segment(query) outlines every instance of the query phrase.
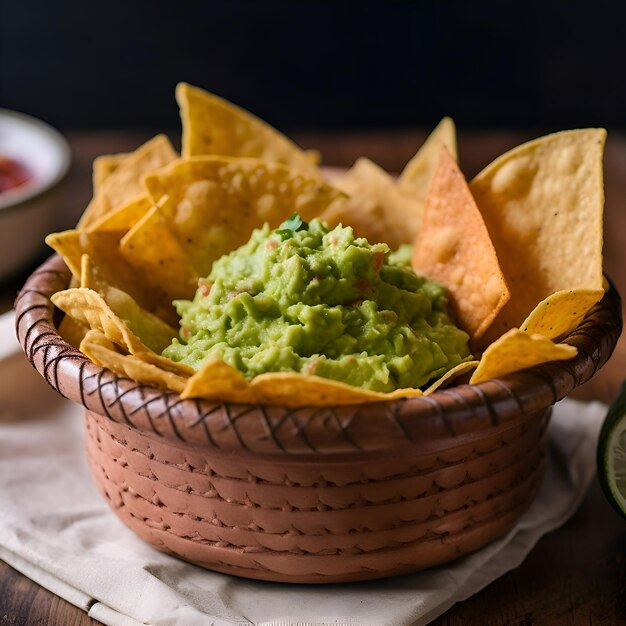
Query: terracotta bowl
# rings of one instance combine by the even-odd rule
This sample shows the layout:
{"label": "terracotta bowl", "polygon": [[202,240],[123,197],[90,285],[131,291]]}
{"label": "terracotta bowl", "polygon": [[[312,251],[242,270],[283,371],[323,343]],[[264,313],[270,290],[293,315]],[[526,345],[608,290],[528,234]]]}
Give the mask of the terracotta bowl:
{"label": "terracotta bowl", "polygon": [[136,534],[155,547],[212,570],[263,580],[305,583],[324,583],[378,578],[408,572],[446,562],[477,549],[506,532],[531,503],[541,482],[546,460],[546,429],[552,404],[592,377],[610,356],[622,328],[620,297],[613,287],[566,341],[578,348],[578,356],[570,361],[548,364],[477,385],[460,385],[426,397],[357,406],[295,409],[189,400],[121,377],[93,363],[61,339],[56,330],[51,294],[67,286],[70,275],[62,260],[54,255],[31,276],[16,301],[17,337],[33,365],[58,392],[85,407],[88,459],[96,484],[113,510]]}

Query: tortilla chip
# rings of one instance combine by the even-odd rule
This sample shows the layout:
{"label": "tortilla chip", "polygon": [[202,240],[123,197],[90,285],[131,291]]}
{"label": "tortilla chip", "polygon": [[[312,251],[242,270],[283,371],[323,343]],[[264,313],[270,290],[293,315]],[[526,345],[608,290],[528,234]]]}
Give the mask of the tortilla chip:
{"label": "tortilla chip", "polygon": [[422,226],[415,242],[412,265],[416,273],[437,281],[446,286],[450,294],[452,306],[457,322],[474,340],[482,335],[508,300],[510,295],[486,227],[463,175],[452,156],[445,147],[441,149],[439,164],[433,176],[426,201]]}
{"label": "tortilla chip", "polygon": [[114,307],[125,314],[127,318],[123,319],[115,313],[100,294],[88,288],[77,288],[58,292],[51,297],[52,301],[58,308],[78,321],[103,333],[105,337],[124,350],[153,364],[188,372],[194,371],[184,365],[175,363],[155,352],[150,346],[161,350],[171,342],[173,329],[151,317],[143,316],[144,312],[123,293],[115,294],[111,301]]}
{"label": "tortilla chip", "polygon": [[457,161],[457,153],[456,132],[453,120],[449,117],[444,117],[430,135],[415,155],[406,165],[398,180],[398,184],[401,189],[412,194],[422,205],[427,197],[429,183],[438,165],[441,148],[445,147]]}
{"label": "tortilla chip", "polygon": [[318,150],[314,149],[308,149],[304,151],[304,152],[307,159],[310,163],[317,166],[321,163],[322,159],[322,155]]}
{"label": "tortilla chip", "polygon": [[121,319],[129,329],[133,333],[151,350],[159,354],[171,343],[171,339],[178,336],[178,330],[143,308],[127,293],[108,284],[102,277],[88,255],[83,255],[82,266],[81,287],[97,292],[108,306],[116,317]]}
{"label": "tortilla chip", "polygon": [[215,260],[248,241],[251,231],[267,222],[275,228],[296,211],[306,220],[318,215],[335,202],[342,202],[346,200],[341,192],[315,178],[309,178],[278,163],[270,163],[253,159],[235,159],[223,157],[195,157],[182,159],[144,179],[146,186],[155,204],[166,194],[170,201],[162,209],[162,213],[172,226],[177,237],[186,252],[197,275],[202,276],[208,275]]}
{"label": "tortilla chip", "polygon": [[104,182],[117,168],[128,155],[128,153],[117,153],[119,154],[105,155],[98,156],[93,162],[93,172],[92,176],[93,188],[93,195],[95,196],[101,189]]}
{"label": "tortilla chip", "polygon": [[104,215],[85,229],[89,232],[102,231],[128,231],[152,208],[153,204],[151,199],[148,194],[143,193],[120,207]]}
{"label": "tortilla chip", "polygon": [[601,300],[604,294],[604,290],[564,290],[553,294],[538,304],[521,326],[522,331],[533,334],[540,334],[550,339],[554,339],[566,335],[576,327],[594,305]]}
{"label": "tortilla chip", "polygon": [[511,298],[496,318],[485,339],[492,339],[513,327],[519,327],[539,302],[557,292],[569,290],[601,291],[603,282],[602,266],[603,218],[604,193],[603,188],[602,157],[606,131],[602,129],[584,129],[556,133],[524,144],[501,156],[486,168],[471,182],[470,187],[489,231],[511,293]]}
{"label": "tortilla chip", "polygon": [[124,231],[86,231],[71,230],[58,233],[54,233],[46,237],[46,243],[61,255],[74,275],[80,279],[81,275],[81,261],[83,254],[88,254],[105,282],[129,294],[140,306],[172,324],[177,324],[178,318],[167,292],[153,287],[143,271],[129,264],[120,252],[120,241],[124,234]]}
{"label": "tortilla chip", "polygon": [[85,232],[74,230],[68,230],[58,233],[51,233],[45,238],[46,243],[56,251],[64,260],[74,276],[81,282],[82,278],[82,258],[86,253],[100,269],[103,279],[112,284],[119,286],[120,282],[134,282],[136,278],[133,271],[117,253],[117,249],[123,232],[119,231]]}
{"label": "tortilla chip", "polygon": [[428,387],[424,391],[424,395],[430,395],[439,389],[439,388],[447,386],[452,380],[478,367],[479,361],[468,361],[459,364],[447,372],[443,376],[436,380]]}
{"label": "tortilla chip", "polygon": [[[198,285],[198,275],[194,272],[187,254],[169,226],[160,206],[154,206],[122,238],[120,244],[120,253],[132,265],[142,269],[151,280],[157,280],[155,287],[168,294],[164,297],[170,302],[177,299],[192,299]],[[159,202],[164,205],[168,196],[163,196]]]}
{"label": "tortilla chip", "polygon": [[333,179],[334,186],[349,195],[349,201],[342,203],[337,203],[322,213],[320,217],[332,227],[340,223],[346,226],[351,226],[357,236],[364,237],[371,243],[385,242],[394,250],[404,243],[412,243],[419,229],[422,217],[422,205],[412,194],[400,189],[393,178],[377,165],[368,159],[360,158],[344,176]]}
{"label": "tortilla chip", "polygon": [[541,335],[531,335],[518,329],[511,329],[487,348],[484,353],[476,370],[470,379],[470,383],[474,384],[522,370],[532,366],[552,361],[572,359],[577,353],[577,349],[567,344],[555,344],[549,339]]}
{"label": "tortilla chip", "polygon": [[242,403],[257,403],[269,405],[296,406],[317,406],[359,404],[369,402],[377,402],[399,398],[424,395],[420,389],[402,389],[387,393],[374,392],[329,379],[297,373],[277,372],[262,374],[248,381],[240,372],[218,359],[210,359],[188,381],[180,397],[185,398],[199,397],[213,400]]}
{"label": "tortilla chip", "polygon": [[423,392],[419,389],[400,389],[386,393],[376,392],[356,387],[337,381],[314,376],[305,376],[297,373],[278,372],[259,375],[251,381],[250,386],[260,403],[269,404],[277,404],[285,406],[311,406],[344,405],[385,401],[409,397],[422,396]]}
{"label": "tortilla chip", "polygon": [[45,243],[54,250],[62,257],[72,274],[72,279],[76,279],[80,284],[81,274],[81,257],[85,253],[79,232],[75,230],[68,230],[57,233],[52,233],[46,236]]}
{"label": "tortilla chip", "polygon": [[74,286],[70,286],[70,288],[85,288],[97,291],[102,295],[104,290],[108,285],[98,270],[94,265],[89,255],[83,254],[81,258],[81,275],[79,284]]}
{"label": "tortilla chip", "polygon": [[89,330],[88,326],[67,315],[64,315],[59,325],[58,330],[59,335],[69,344],[78,349],[83,339]]}
{"label": "tortilla chip", "polygon": [[202,366],[188,381],[181,395],[182,398],[201,398],[242,403],[256,403],[256,397],[251,390],[248,382],[240,372],[219,359],[209,359]]}
{"label": "tortilla chip", "polygon": [[123,159],[116,169],[104,181],[98,193],[91,201],[78,223],[77,228],[84,229],[91,225],[105,215],[132,200],[144,192],[141,182],[142,177],[146,174],[162,167],[175,160],[178,156],[165,135],[157,135]]}
{"label": "tortilla chip", "polygon": [[182,157],[212,155],[236,157],[251,157],[273,162],[279,162],[301,170],[314,177],[321,176],[312,158],[286,137],[258,118],[237,106],[215,95],[184,83],[178,83],[176,90],[176,98],[179,105],[183,129],[182,138]]}
{"label": "tortilla chip", "polygon": [[83,287],[56,292],[51,299],[55,306],[71,317],[93,329],[101,331],[107,339],[133,354],[138,354],[150,351],[131,330],[124,321],[114,314],[110,308],[99,294],[92,290]]}
{"label": "tortilla chip", "polygon": [[187,382],[187,376],[179,374],[146,362],[135,356],[119,353],[113,343],[106,339],[102,332],[95,330],[90,330],[80,344],[80,351],[96,364],[109,369],[119,375],[129,378],[138,383],[158,387],[168,391],[173,391],[179,393],[184,390]]}

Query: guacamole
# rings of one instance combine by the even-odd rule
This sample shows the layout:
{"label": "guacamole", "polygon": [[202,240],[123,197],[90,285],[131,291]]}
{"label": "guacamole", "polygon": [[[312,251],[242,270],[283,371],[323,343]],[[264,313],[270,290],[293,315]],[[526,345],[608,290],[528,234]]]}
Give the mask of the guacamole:
{"label": "guacamole", "polygon": [[329,378],[375,391],[387,392],[398,388],[419,387],[469,358],[468,335],[453,324],[447,311],[447,296],[443,287],[415,274],[408,266],[389,262],[389,247],[382,243],[371,245],[364,238],[355,238],[351,228],[339,226],[331,230],[317,218],[307,224],[296,214],[274,231],[267,225],[254,231],[248,243],[215,262],[207,279],[201,279],[193,301],[179,300],[174,303],[181,318],[180,337],[164,350],[163,356],[198,369],[208,357],[219,357],[249,378],[266,372],[289,371]]}

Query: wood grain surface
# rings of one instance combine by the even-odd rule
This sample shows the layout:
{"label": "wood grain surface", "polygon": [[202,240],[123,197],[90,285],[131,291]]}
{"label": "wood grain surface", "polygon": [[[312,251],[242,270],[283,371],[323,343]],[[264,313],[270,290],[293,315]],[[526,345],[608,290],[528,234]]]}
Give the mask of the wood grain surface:
{"label": "wood grain surface", "polygon": [[[598,484],[594,483],[580,509],[565,526],[541,539],[523,564],[471,598],[456,605],[433,623],[439,625],[482,624],[626,624],[626,523],[620,520],[605,501]],[[399,171],[423,140],[425,131],[395,131],[390,132],[320,133],[301,134],[295,138],[303,147],[320,149],[327,164],[348,166],[359,156],[368,156],[390,171]],[[85,613],[32,582],[0,561],[0,625],[62,624],[73,625],[96,624]],[[605,268],[622,294],[626,296],[626,135],[609,133],[605,163],[606,205]],[[69,133],[74,162],[65,185],[59,194],[58,210],[67,224],[71,224],[87,204],[91,193],[91,161],[99,154],[131,150],[148,137],[147,133],[80,133]],[[460,163],[467,177],[471,177],[501,152],[542,133],[474,132],[460,134]],[[596,377],[576,392],[576,397],[610,402],[626,373],[626,340],[622,337],[612,359]],[[31,268],[27,268],[20,275],[0,285],[0,312],[9,309],[16,294]],[[42,249],[42,259],[49,254]]]}

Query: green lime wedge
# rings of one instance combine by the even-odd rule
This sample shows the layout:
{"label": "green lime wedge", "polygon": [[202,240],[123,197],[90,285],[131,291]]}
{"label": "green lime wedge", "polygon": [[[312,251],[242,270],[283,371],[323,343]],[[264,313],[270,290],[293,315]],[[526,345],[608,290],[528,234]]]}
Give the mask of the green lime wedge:
{"label": "green lime wedge", "polygon": [[598,476],[603,490],[610,504],[626,519],[626,381],[622,386],[616,400],[609,409],[601,431],[598,443],[597,456]]}

